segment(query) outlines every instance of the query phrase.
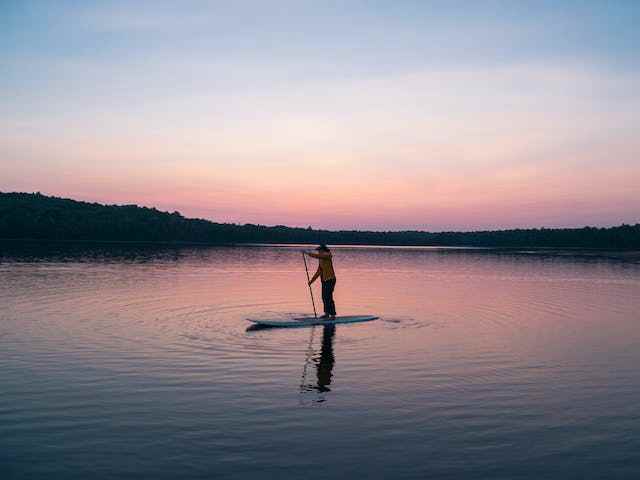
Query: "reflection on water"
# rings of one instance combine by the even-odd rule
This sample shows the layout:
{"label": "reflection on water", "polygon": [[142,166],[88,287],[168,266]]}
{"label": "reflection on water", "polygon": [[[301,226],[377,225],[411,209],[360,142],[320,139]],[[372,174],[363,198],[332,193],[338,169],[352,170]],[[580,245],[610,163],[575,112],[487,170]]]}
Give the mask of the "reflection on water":
{"label": "reflection on water", "polygon": [[[300,386],[300,404],[319,403],[325,402],[327,398],[323,393],[329,392],[333,374],[335,359],[333,344],[337,326],[333,324],[328,325],[308,327],[309,335],[308,346],[305,354]],[[299,318],[304,314],[298,312],[280,313],[276,312],[263,312],[259,318],[264,318],[284,320]],[[255,324],[246,327],[246,332],[278,331],[278,328]],[[316,331],[321,331],[321,343],[315,347]],[[315,368],[315,378],[310,378],[309,370]],[[314,397],[308,399],[307,393],[317,393]]]}
{"label": "reflection on water", "polygon": [[[325,401],[327,397],[321,394],[332,391],[330,388],[335,360],[333,345],[336,329],[336,325],[326,325],[322,327],[317,327],[322,329],[322,339],[319,355],[311,350],[307,355],[305,362],[300,389],[301,393],[306,392],[317,392],[320,394],[314,401],[321,403]],[[316,382],[308,382],[307,375],[307,370],[310,362],[314,363],[316,371]],[[313,337],[316,327],[313,327],[311,335],[310,348],[313,343]]]}
{"label": "reflection on water", "polygon": [[[335,264],[340,279],[336,297],[344,314],[375,313],[382,319],[362,324],[293,329],[247,329],[246,317],[307,314],[311,311],[305,273],[297,247],[228,247],[224,248],[133,245],[0,245],[0,478],[301,478],[637,478],[640,474],[640,403],[640,316],[640,267],[629,253],[614,260],[588,255],[565,255],[435,249],[334,248]],[[330,446],[332,462],[317,452]]]}
{"label": "reflection on water", "polygon": [[316,389],[320,392],[329,392],[330,390],[329,386],[331,382],[333,368],[335,361],[333,350],[333,342],[335,334],[335,326],[324,326],[323,329],[322,344],[320,357],[317,361],[317,384]]}
{"label": "reflection on water", "polygon": [[[300,404],[319,403],[325,402],[327,398],[323,393],[331,391],[330,387],[334,368],[335,360],[333,344],[337,325],[332,324],[321,326],[312,326],[305,330],[310,332],[307,349],[305,353],[301,381],[299,389],[301,395]],[[304,313],[298,312],[270,312],[262,312],[258,318],[263,318],[283,320],[290,320],[303,317]],[[281,329],[264,325],[252,324],[246,328],[246,332],[277,331]],[[319,346],[315,347],[316,332],[321,330],[321,340]],[[316,379],[309,378],[309,370],[315,367]],[[319,394],[310,399],[304,396],[310,392]]]}

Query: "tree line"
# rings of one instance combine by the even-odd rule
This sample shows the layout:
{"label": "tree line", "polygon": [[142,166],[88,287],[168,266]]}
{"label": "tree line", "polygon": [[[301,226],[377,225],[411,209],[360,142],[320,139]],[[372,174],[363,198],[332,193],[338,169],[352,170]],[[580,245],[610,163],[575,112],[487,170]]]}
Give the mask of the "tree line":
{"label": "tree line", "polygon": [[218,223],[202,219],[185,218],[178,212],[171,213],[134,205],[105,205],[43,195],[39,193],[0,193],[0,238],[13,239],[96,241],[190,242],[218,244],[259,243],[308,243],[431,246],[462,246],[495,247],[640,249],[640,224],[602,228],[592,227],[559,229],[551,228],[461,232],[391,231],[382,232],[350,230],[335,231],[264,225]]}

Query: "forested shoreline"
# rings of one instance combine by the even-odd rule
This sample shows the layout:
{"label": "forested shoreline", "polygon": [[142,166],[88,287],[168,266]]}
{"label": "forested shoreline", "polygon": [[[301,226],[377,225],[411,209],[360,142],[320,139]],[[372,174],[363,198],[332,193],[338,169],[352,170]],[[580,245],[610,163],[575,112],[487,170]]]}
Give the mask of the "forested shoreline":
{"label": "forested shoreline", "polygon": [[384,232],[349,230],[335,231],[279,226],[219,223],[207,220],[186,218],[177,212],[170,213],[135,205],[105,205],[43,195],[39,193],[0,193],[0,238],[66,241],[126,241],[149,242],[181,242],[219,244],[260,243],[313,243],[422,246],[463,246],[486,247],[640,249],[640,224],[604,228],[590,227],[561,229],[553,228],[460,232],[393,231]]}

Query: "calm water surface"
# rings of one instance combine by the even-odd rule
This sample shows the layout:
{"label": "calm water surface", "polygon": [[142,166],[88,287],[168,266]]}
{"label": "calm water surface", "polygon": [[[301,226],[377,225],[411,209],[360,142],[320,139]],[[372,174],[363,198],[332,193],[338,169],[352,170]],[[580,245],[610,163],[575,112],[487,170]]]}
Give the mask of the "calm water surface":
{"label": "calm water surface", "polygon": [[89,247],[82,249],[61,249],[45,254],[3,249],[0,259],[0,477],[4,479],[101,478],[306,478],[396,478],[551,479],[640,478],[640,264],[602,259],[423,249],[335,248],[334,253],[338,279],[336,298],[339,314],[375,313],[383,317],[376,322],[328,327],[247,331],[246,317],[290,315],[312,311],[299,249],[278,247],[213,248]]}

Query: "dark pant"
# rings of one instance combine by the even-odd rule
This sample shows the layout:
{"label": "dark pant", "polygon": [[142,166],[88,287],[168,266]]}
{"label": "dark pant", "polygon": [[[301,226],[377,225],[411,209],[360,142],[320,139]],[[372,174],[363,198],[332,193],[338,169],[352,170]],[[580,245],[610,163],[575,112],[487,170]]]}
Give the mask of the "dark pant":
{"label": "dark pant", "polygon": [[322,299],[324,307],[324,313],[327,315],[336,315],[335,305],[333,297],[333,293],[335,288],[336,282],[336,278],[325,281],[322,281]]}

